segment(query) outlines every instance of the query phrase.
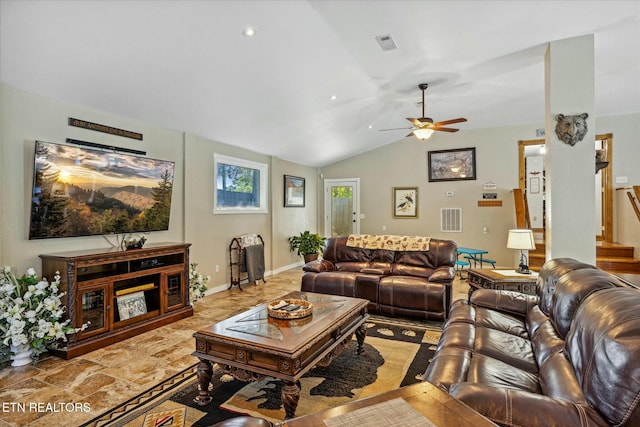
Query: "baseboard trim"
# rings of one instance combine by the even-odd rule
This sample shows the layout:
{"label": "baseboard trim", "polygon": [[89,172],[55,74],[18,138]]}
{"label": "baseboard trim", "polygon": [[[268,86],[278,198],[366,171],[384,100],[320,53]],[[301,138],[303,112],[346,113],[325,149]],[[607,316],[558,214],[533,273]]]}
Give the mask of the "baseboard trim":
{"label": "baseboard trim", "polygon": [[[265,278],[270,276],[275,275],[294,268],[304,265],[304,261],[300,261],[295,263],[280,267],[274,270],[265,272]],[[222,284],[212,287],[208,288],[204,295],[209,295],[220,292],[225,291],[229,289],[229,283],[224,283],[226,284]]]}
{"label": "baseboard trim", "polygon": [[281,267],[275,270],[273,270],[272,274],[278,274],[283,272],[294,268],[303,266],[304,265],[304,261],[300,261],[298,262]]}

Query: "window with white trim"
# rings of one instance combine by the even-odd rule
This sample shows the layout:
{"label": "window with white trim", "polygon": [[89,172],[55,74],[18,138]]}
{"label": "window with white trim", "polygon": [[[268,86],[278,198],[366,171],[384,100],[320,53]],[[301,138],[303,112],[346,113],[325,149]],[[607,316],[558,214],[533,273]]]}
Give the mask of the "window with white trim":
{"label": "window with white trim", "polygon": [[214,214],[245,213],[268,213],[267,203],[268,183],[268,164],[260,163],[231,157],[214,153],[215,188],[214,199]]}

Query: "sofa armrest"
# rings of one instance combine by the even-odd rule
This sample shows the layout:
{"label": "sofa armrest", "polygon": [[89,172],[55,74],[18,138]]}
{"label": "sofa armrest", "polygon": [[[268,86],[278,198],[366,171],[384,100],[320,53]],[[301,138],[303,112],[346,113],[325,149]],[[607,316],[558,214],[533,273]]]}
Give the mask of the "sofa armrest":
{"label": "sofa armrest", "polygon": [[582,425],[597,426],[609,426],[608,422],[593,408],[589,406],[525,391],[494,387],[486,384],[458,383],[452,385],[449,390],[450,394],[492,421],[503,426],[578,426]]}
{"label": "sofa armrest", "polygon": [[470,299],[470,303],[476,306],[488,308],[521,316],[525,316],[532,308],[538,304],[539,298],[535,295],[530,295],[514,291],[497,290],[489,289],[478,289],[473,292]]}
{"label": "sofa armrest", "polygon": [[317,260],[306,263],[303,267],[303,271],[308,272],[315,272],[317,273],[330,271],[334,271],[334,264],[327,260],[323,259],[321,260]]}
{"label": "sofa armrest", "polygon": [[445,266],[441,266],[435,269],[434,269],[428,279],[429,282],[436,282],[443,283],[452,282],[455,277],[455,271],[453,267]]}

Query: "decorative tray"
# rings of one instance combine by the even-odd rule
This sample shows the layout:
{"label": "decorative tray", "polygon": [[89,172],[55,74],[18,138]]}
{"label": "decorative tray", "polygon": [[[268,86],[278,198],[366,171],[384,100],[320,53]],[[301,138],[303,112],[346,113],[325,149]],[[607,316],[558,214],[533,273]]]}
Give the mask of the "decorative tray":
{"label": "decorative tray", "polygon": [[313,306],[309,301],[300,299],[283,299],[285,300],[273,301],[267,305],[269,316],[280,319],[297,319],[306,317],[312,314],[312,308]]}

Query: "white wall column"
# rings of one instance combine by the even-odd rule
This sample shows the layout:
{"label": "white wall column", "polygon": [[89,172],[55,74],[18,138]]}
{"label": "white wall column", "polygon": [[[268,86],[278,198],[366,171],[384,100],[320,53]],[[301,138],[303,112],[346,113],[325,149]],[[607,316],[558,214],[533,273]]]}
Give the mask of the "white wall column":
{"label": "white wall column", "polygon": [[[595,138],[594,83],[594,39],[593,34],[549,43],[545,56],[545,84],[546,150],[545,159],[546,181],[546,223],[545,238],[547,259],[562,257],[569,257],[595,265],[595,183],[594,179],[595,167],[595,153],[594,142]],[[589,130],[581,141],[572,146],[560,140],[555,133],[557,114],[576,115],[588,113],[587,126]],[[561,224],[555,228],[554,224]]]}

